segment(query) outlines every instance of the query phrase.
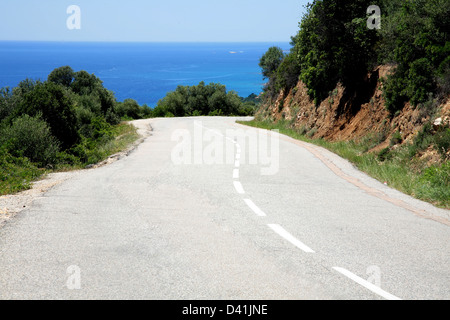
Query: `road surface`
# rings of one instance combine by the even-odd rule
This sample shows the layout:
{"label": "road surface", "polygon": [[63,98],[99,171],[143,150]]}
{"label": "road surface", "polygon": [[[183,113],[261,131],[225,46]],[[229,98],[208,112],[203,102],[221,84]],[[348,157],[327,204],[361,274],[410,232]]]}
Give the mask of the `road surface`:
{"label": "road surface", "polygon": [[402,194],[354,169],[348,162],[323,149],[268,132],[235,124],[235,118],[210,118],[157,119],[138,121],[140,125],[150,123],[154,132],[129,156],[104,167],[82,171],[47,192],[0,229],[0,299],[228,299],[284,300],[324,299],[450,299],[450,226],[449,211],[440,209]]}

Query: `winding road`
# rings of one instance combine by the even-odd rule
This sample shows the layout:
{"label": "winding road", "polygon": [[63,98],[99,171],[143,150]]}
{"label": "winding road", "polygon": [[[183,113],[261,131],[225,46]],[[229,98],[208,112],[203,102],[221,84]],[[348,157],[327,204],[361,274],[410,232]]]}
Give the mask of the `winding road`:
{"label": "winding road", "polygon": [[450,213],[396,191],[358,171],[346,161],[326,150],[276,133],[235,124],[236,118],[216,117],[139,120],[136,125],[152,125],[152,134],[126,157],[103,167],[81,171],[44,194],[0,229],[0,299],[128,299],[287,300],[318,299],[322,300],[385,299],[450,299]]}

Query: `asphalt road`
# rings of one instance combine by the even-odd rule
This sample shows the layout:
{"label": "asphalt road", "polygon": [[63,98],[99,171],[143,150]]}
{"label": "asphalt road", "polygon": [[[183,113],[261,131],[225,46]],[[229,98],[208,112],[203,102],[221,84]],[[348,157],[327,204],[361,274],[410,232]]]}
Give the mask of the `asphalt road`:
{"label": "asphalt road", "polygon": [[49,191],[0,229],[0,299],[265,299],[450,299],[450,226],[449,211],[440,209],[402,194],[354,169],[349,163],[325,150],[265,131],[236,125],[233,118],[213,118],[157,119],[141,121],[150,123],[154,132],[129,156],[104,167],[82,171]]}

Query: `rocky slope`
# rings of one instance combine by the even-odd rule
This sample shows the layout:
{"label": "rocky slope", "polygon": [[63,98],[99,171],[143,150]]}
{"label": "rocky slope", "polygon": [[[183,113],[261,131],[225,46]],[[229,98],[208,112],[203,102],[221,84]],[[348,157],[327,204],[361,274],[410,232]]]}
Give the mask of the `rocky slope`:
{"label": "rocky slope", "polygon": [[[390,115],[386,109],[382,91],[383,80],[392,70],[392,66],[379,66],[366,76],[365,80],[354,88],[346,88],[339,84],[320,105],[316,106],[307,93],[307,88],[300,80],[296,87],[287,92],[281,91],[275,100],[262,105],[255,116],[260,119],[269,119],[273,121],[286,120],[293,127],[313,138],[322,138],[333,141],[350,140],[358,141],[372,135],[377,142],[373,147],[372,151],[377,151],[389,146],[391,138],[396,134],[400,133],[403,143],[410,141],[417,134],[424,124],[431,121],[441,125],[447,125],[450,121],[450,100],[447,96],[446,101],[438,106],[434,106],[432,102],[420,108],[415,108],[408,102],[401,111],[394,115]],[[429,150],[428,154],[431,158],[435,158],[435,152]]]}

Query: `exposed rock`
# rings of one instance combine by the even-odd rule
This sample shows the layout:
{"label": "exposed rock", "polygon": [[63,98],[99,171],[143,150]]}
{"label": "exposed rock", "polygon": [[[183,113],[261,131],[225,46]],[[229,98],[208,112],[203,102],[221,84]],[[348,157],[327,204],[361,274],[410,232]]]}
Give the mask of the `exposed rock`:
{"label": "exposed rock", "polygon": [[[411,141],[425,123],[432,120],[424,109],[413,107],[409,102],[405,104],[404,108],[393,117],[386,109],[383,94],[382,79],[387,77],[393,70],[393,66],[379,66],[365,77],[367,78],[352,91],[340,84],[317,106],[310,98],[305,84],[300,80],[296,87],[287,92],[282,91],[272,103],[268,103],[258,111],[257,116],[275,121],[283,119],[290,122],[294,128],[305,129],[313,138],[323,138],[331,141],[346,140],[361,140],[369,134],[376,135],[379,140],[379,145],[371,150],[378,151],[389,146],[389,142],[393,134],[398,131],[402,132],[403,143]],[[441,123],[445,125],[450,118],[450,99],[440,108]]]}

